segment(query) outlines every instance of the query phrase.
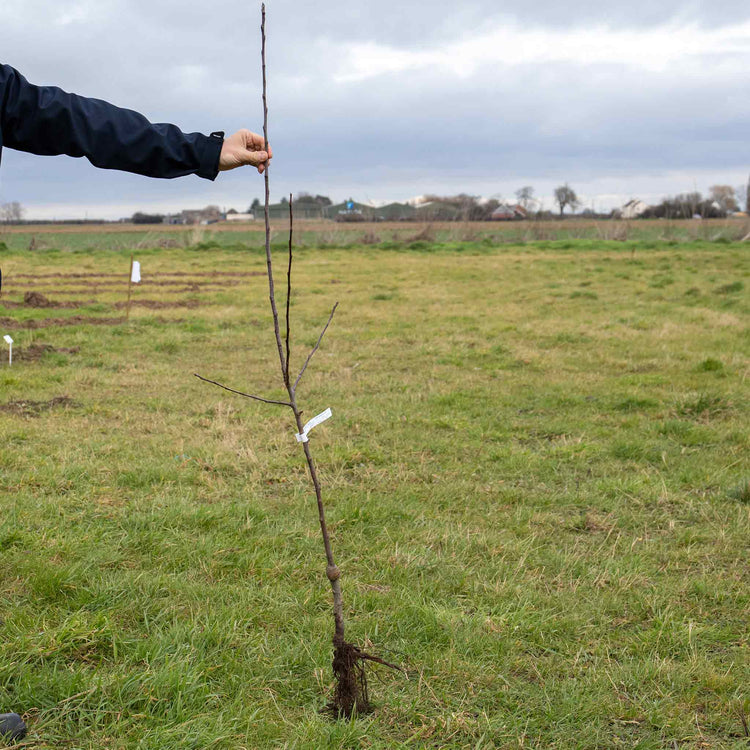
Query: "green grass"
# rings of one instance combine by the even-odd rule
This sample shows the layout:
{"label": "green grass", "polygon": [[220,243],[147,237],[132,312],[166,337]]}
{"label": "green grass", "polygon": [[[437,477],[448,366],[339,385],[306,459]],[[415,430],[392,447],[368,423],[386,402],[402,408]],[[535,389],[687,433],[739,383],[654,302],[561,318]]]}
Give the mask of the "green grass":
{"label": "green grass", "polygon": [[[335,415],[310,437],[322,476],[351,639],[407,667],[409,678],[385,670],[371,680],[376,712],[356,721],[333,723],[320,712],[330,692],[331,606],[314,500],[288,413],[279,408],[255,404],[195,380],[194,372],[270,398],[281,396],[264,276],[184,290],[206,272],[263,271],[258,247],[204,248],[136,248],[145,279],[134,300],[198,301],[198,307],[133,308],[130,324],[21,328],[11,321],[121,316],[125,284],[98,288],[52,277],[13,280],[18,274],[117,273],[127,280],[130,247],[111,245],[75,253],[3,251],[4,300],[17,303],[30,288],[56,301],[81,300],[87,309],[0,308],[1,333],[12,332],[20,358],[0,378],[0,709],[27,712],[35,748],[591,748],[748,748],[749,508],[747,249],[741,244],[702,242],[649,247],[593,240],[493,246],[481,241],[337,250],[302,249],[296,260],[293,360],[299,366],[337,299],[341,308],[299,392],[307,417],[330,406]],[[21,356],[33,343],[53,346],[33,362]],[[155,286],[177,271],[186,284]]]}

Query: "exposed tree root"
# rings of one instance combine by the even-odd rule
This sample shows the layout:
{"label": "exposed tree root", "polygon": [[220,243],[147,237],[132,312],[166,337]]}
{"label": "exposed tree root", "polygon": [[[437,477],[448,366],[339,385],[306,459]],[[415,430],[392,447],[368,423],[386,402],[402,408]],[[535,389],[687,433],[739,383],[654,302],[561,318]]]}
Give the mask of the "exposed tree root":
{"label": "exposed tree root", "polygon": [[363,715],[373,711],[369,699],[364,654],[356,645],[343,641],[334,647],[333,670],[336,682],[333,699],[327,706],[328,712],[335,718],[345,717],[349,718],[355,715]]}
{"label": "exposed tree root", "polygon": [[333,661],[332,666],[336,683],[333,699],[326,707],[326,711],[335,718],[349,718],[355,715],[364,715],[373,711],[373,705],[370,703],[366,671],[366,662],[369,661],[383,665],[398,671],[403,671],[401,668],[382,659],[362,651],[358,646],[344,641],[335,644]]}

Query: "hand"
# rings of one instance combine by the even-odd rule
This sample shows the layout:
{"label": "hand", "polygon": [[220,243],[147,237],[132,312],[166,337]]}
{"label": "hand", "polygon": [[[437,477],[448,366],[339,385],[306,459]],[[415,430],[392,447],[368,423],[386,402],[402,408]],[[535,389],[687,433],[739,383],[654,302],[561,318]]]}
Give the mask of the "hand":
{"label": "hand", "polygon": [[241,166],[250,165],[255,166],[260,174],[264,172],[273,154],[270,144],[267,153],[265,149],[265,142],[264,137],[243,128],[225,139],[221,150],[219,164],[219,171],[227,171]]}

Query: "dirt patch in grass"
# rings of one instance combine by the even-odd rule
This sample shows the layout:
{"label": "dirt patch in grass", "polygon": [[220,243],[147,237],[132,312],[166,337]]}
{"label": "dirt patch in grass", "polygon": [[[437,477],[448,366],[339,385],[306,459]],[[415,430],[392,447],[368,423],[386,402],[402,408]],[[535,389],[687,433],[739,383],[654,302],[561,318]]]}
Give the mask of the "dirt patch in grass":
{"label": "dirt patch in grass", "polygon": [[[127,280],[127,274],[87,273],[75,273],[67,274],[57,273],[25,274],[13,274],[7,277],[6,281],[18,279],[28,279],[32,280],[45,279],[104,279]],[[266,271],[238,272],[226,272],[212,271],[208,272],[190,271],[186,272],[150,273],[149,278],[170,278],[175,277],[179,278],[192,277],[202,278],[239,277],[251,277],[266,276]]]}
{"label": "dirt patch in grass", "polygon": [[23,302],[19,302],[3,301],[1,304],[7,309],[13,309],[30,307],[35,308],[77,309],[89,304],[95,304],[95,300],[83,301],[73,301],[61,302],[51,300],[44,295],[38,292],[25,292]]}
{"label": "dirt patch in grass", "polygon": [[166,274],[154,274],[155,277],[167,276],[172,277],[194,277],[205,278],[234,277],[241,278],[266,276],[268,272],[264,271],[236,272],[222,271],[223,272],[212,271],[210,272],[173,272]]}
{"label": "dirt patch in grass", "polygon": [[32,291],[24,294],[23,302],[25,306],[37,308],[41,308],[52,307],[54,304],[44,295],[38,292]]}
{"label": "dirt patch in grass", "polygon": [[21,348],[14,354],[14,359],[18,361],[35,362],[40,360],[46,353],[75,354],[80,351],[80,347],[64,348],[57,348],[47,344],[33,344],[29,346]]}
{"label": "dirt patch in grass", "polygon": [[0,404],[0,412],[10,413],[22,416],[38,416],[42,413],[57,408],[73,407],[77,405],[75,401],[68,396],[59,396],[46,401],[17,400],[9,402],[5,404]]}
{"label": "dirt patch in grass", "polygon": [[37,320],[31,320],[21,321],[6,317],[0,317],[0,326],[10,329],[27,329],[32,330],[53,327],[58,327],[78,325],[116,325],[124,322],[125,318],[120,317],[114,318],[101,318],[82,316],[77,315],[67,318],[48,318]]}
{"label": "dirt patch in grass", "polygon": [[[127,290],[127,284],[115,281],[101,281],[97,280],[93,286],[80,287],[81,280],[57,280],[48,284],[44,282],[14,283],[13,288],[17,290],[42,287],[47,294],[60,294],[71,293],[72,289],[77,293],[91,293],[122,290]],[[144,280],[137,286],[142,287],[175,287],[177,291],[193,291],[211,289],[221,290],[228,287],[235,287],[242,284],[242,280],[228,279],[221,279],[201,281],[177,280]],[[6,285],[11,288],[11,282]]]}
{"label": "dirt patch in grass", "polygon": [[34,280],[52,278],[89,279],[92,278],[122,278],[121,274],[86,273],[74,273],[66,274],[57,272],[55,273],[26,274],[15,274],[9,275],[7,280],[24,279],[29,279]]}
{"label": "dirt patch in grass", "polygon": [[[208,303],[193,299],[185,300],[168,301],[148,299],[135,299],[131,301],[131,306],[155,310],[161,309],[180,308],[193,309]],[[57,302],[48,301],[48,304],[35,304],[29,305],[19,302],[8,302],[0,303],[7,309],[15,309],[28,307],[66,309],[79,309],[86,306],[100,304],[96,300]],[[118,310],[127,308],[127,301],[121,301],[107,306]]]}
{"label": "dirt patch in grass", "polygon": [[[202,303],[196,300],[160,301],[162,300],[142,299],[144,300],[131,300],[131,307],[140,307],[154,310],[159,309],[182,308],[188,308],[193,309],[199,307]],[[117,309],[125,309],[128,305],[127,301],[121,301],[112,306]]]}
{"label": "dirt patch in grass", "polygon": [[144,279],[140,282],[139,286],[143,287],[147,286],[166,287],[179,287],[182,289],[187,284],[186,290],[197,290],[201,288],[212,287],[220,288],[237,286],[243,283],[239,280],[224,280],[194,281],[186,279],[157,280],[149,279]]}
{"label": "dirt patch in grass", "polygon": [[[124,297],[127,295],[127,287],[122,285],[90,285],[85,287],[75,286],[61,288],[57,286],[44,289],[44,294],[53,297],[82,297],[88,300],[92,295],[97,296],[108,294],[113,294]],[[197,283],[188,285],[180,284],[173,286],[172,284],[162,285],[158,283],[142,284],[141,286],[149,287],[148,292],[163,294],[189,294],[200,293],[207,294],[227,291],[229,287],[239,286],[241,282],[229,282],[225,284],[219,282],[214,284],[208,283]],[[79,300],[71,303],[71,307],[74,305],[95,304],[96,300],[84,303]],[[67,303],[55,302],[51,307],[66,307]],[[9,303],[5,303],[8,308],[21,306],[21,303]],[[15,285],[14,291],[21,291],[21,285]],[[140,293],[134,287],[133,295]],[[38,289],[38,284],[33,285]],[[0,300],[0,305],[4,304]]]}
{"label": "dirt patch in grass", "polygon": [[[126,318],[122,317],[109,318],[78,316],[67,318],[49,318],[38,320],[19,321],[6,317],[0,317],[0,327],[11,329],[27,329],[31,330],[47,328],[80,325],[118,325],[126,322]],[[183,324],[186,319],[178,318],[170,319],[159,317],[148,318],[149,324]]]}

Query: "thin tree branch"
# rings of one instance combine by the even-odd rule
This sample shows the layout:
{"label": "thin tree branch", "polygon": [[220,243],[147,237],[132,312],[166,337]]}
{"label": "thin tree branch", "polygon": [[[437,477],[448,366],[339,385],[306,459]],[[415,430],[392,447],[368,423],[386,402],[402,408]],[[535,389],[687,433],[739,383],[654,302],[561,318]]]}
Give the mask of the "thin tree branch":
{"label": "thin tree branch", "polygon": [[289,382],[290,358],[290,310],[291,288],[291,279],[293,255],[293,196],[290,192],[289,201],[289,234],[288,257],[287,284],[286,309],[286,357],[284,375],[285,383],[288,388]]}
{"label": "thin tree branch", "polygon": [[408,676],[407,671],[403,668],[397,665],[391,663],[384,660],[379,657],[371,655],[358,649],[358,654],[359,658],[377,663],[403,673],[404,675]]}
{"label": "thin tree branch", "polygon": [[293,395],[312,358],[318,349],[327,330],[331,323],[339,303],[337,300],[333,307],[327,322],[320,335],[314,347],[308,356],[291,390]]}
{"label": "thin tree branch", "polygon": [[200,380],[217,386],[225,390],[250,399],[269,404],[286,406],[287,407],[292,408],[292,404],[289,402],[280,401],[268,399],[236,390],[226,386],[220,383],[206,378],[194,373],[194,376]]}

